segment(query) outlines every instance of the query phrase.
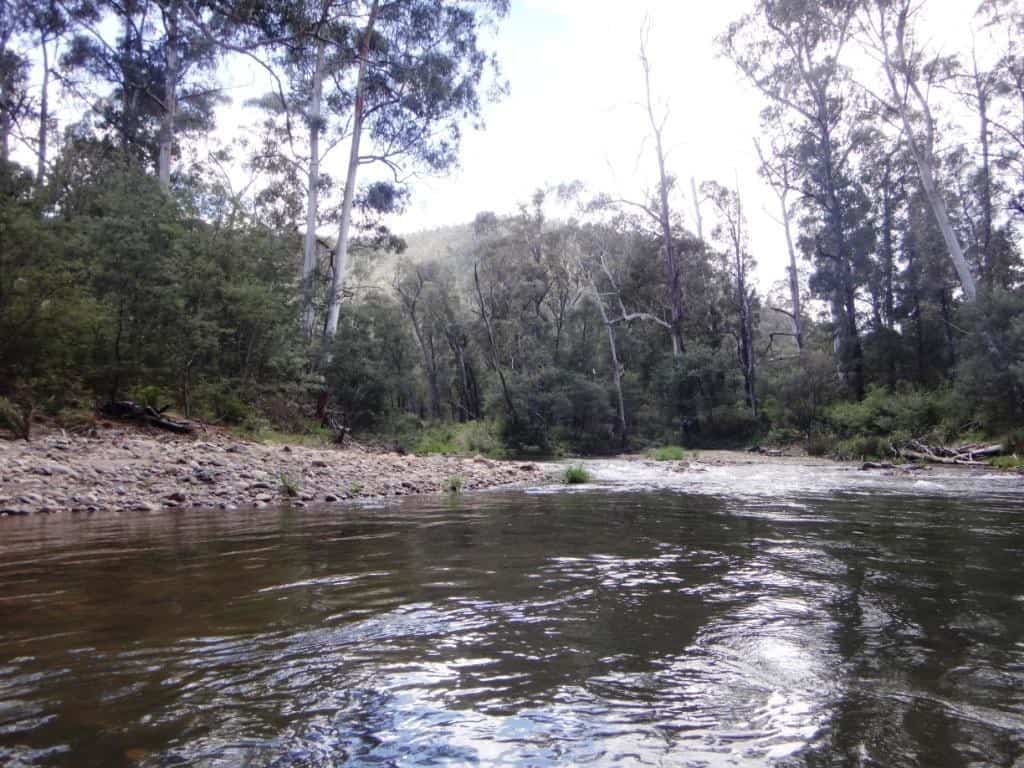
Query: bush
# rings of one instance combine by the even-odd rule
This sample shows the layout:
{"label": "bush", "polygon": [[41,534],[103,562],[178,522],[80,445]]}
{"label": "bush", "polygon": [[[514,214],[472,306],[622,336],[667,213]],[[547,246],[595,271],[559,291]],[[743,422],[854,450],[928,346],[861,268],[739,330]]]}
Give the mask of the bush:
{"label": "bush", "polygon": [[872,387],[861,402],[842,402],[833,405],[826,410],[826,421],[841,437],[875,436],[879,437],[901,433],[911,436],[923,436],[941,427],[947,415],[953,412],[950,401],[950,393],[947,388],[930,392],[913,389],[893,391],[883,387]]}
{"label": "bush", "polygon": [[686,455],[685,450],[680,446],[674,445],[670,445],[648,450],[647,455],[656,461],[679,461],[684,459]]}
{"label": "bush", "polygon": [[870,458],[881,458],[889,455],[889,441],[885,438],[867,435],[855,437],[840,441],[836,444],[831,452],[834,457],[840,460],[860,460]]}
{"label": "bush", "polygon": [[463,477],[456,475],[448,477],[443,483],[443,490],[451,494],[456,495],[462,492],[464,485]]}
{"label": "bush", "polygon": [[462,453],[475,455],[479,454],[494,458],[502,458],[506,456],[507,452],[500,438],[501,427],[497,422],[480,420],[468,422],[458,425],[456,439],[456,443]]}
{"label": "bush", "polygon": [[584,484],[589,482],[591,478],[590,473],[581,465],[574,465],[566,468],[563,473],[563,480],[565,484]]}

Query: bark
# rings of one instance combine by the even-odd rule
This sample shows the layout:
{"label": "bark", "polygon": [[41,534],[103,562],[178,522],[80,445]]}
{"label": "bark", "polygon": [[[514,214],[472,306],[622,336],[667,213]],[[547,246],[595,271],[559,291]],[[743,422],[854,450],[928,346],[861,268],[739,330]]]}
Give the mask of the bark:
{"label": "bark", "polygon": [[320,160],[319,141],[322,117],[321,108],[325,47],[323,41],[318,41],[311,86],[310,106],[308,113],[310,154],[308,181],[302,272],[301,276],[303,312],[303,330],[305,338],[309,340],[313,338],[315,325],[314,290],[314,278],[317,262],[317,230],[319,206]]}
{"label": "bark", "polygon": [[170,189],[170,178],[177,106],[177,83],[179,75],[178,44],[178,9],[176,3],[171,3],[165,14],[166,39],[165,44],[165,70],[163,108],[159,136],[158,180],[161,186],[165,191]]}
{"label": "bark", "polygon": [[339,233],[333,265],[332,287],[329,296],[325,336],[327,340],[333,339],[336,334],[340,311],[340,303],[345,282],[349,253],[349,241],[354,193],[360,156],[360,144],[366,108],[365,102],[366,76],[370,46],[379,7],[379,0],[374,0],[371,7],[362,43],[356,85],[351,144],[339,226]]}

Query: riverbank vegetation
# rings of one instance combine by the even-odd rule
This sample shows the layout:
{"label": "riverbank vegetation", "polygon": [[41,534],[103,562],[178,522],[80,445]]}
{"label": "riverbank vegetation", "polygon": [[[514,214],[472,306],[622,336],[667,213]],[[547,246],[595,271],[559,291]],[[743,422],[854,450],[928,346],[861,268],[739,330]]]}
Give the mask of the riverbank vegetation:
{"label": "riverbank vegetation", "polygon": [[[749,240],[743,190],[711,180],[686,184],[668,164],[646,51],[640,52],[651,135],[636,138],[652,148],[649,198],[628,201],[571,183],[538,190],[512,214],[481,213],[468,224],[399,238],[383,224],[416,190],[401,181],[415,168],[440,172],[456,163],[460,132],[503,87],[480,35],[508,11],[504,0],[221,5],[159,0],[150,4],[60,3],[38,14],[38,3],[5,3],[0,114],[0,426],[27,438],[33,417],[88,423],[97,403],[123,400],[223,424],[270,441],[283,432],[316,442],[369,435],[410,453],[596,454],[661,445],[705,447],[794,444],[816,454],[883,457],[913,439],[935,444],[985,437],[1013,452],[1024,442],[1024,306],[1019,228],[1024,212],[1024,16],[1015,3],[985,0],[977,17],[1003,46],[989,67],[931,51],[917,29],[923,8],[902,0],[826,3],[750,1],[750,12],[722,33],[719,49],[763,95],[763,131],[756,139],[763,181],[776,195],[789,266],[774,284],[754,282],[755,256],[767,246]],[[218,143],[219,68],[244,58],[269,72],[260,145]],[[58,108],[79,114],[56,133]]]}

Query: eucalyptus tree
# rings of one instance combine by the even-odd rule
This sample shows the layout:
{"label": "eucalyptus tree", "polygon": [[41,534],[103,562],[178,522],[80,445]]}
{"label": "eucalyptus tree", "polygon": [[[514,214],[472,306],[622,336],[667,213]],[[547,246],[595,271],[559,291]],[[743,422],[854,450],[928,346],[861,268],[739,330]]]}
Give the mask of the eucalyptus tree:
{"label": "eucalyptus tree", "polygon": [[848,74],[839,61],[850,40],[859,4],[857,0],[758,0],[755,10],[733,23],[719,41],[723,51],[770,102],[762,114],[763,122],[785,128],[785,152],[796,158],[796,178],[804,204],[802,247],[813,256],[816,266],[811,288],[828,299],[836,329],[835,337],[840,367],[850,388],[858,397],[864,393],[864,364],[857,309],[857,291],[865,276],[867,256],[871,246],[866,217],[869,207],[867,197],[858,183],[851,159],[870,137],[857,113],[860,108]]}
{"label": "eucalyptus tree", "polygon": [[[274,185],[284,178],[294,183],[301,176],[304,193],[302,287],[302,325],[305,338],[309,340],[314,337],[316,318],[315,300],[319,242],[318,231],[324,216],[322,201],[332,185],[331,177],[320,170],[328,154],[348,135],[352,96],[345,82],[345,73],[357,56],[352,48],[358,30],[349,9],[350,3],[339,0],[286,0],[268,6],[265,13],[252,19],[244,41],[252,56],[257,50],[275,75],[275,88],[256,102],[267,114],[264,142],[253,157],[254,165],[274,177]],[[305,131],[298,136],[300,123]]]}
{"label": "eucalyptus tree", "polygon": [[939,166],[936,143],[937,122],[928,96],[931,84],[928,80],[941,70],[941,61],[928,61],[916,37],[914,26],[920,5],[909,0],[872,0],[863,12],[861,27],[870,44],[879,53],[888,90],[885,106],[899,117],[905,139],[917,166],[922,187],[943,238],[947,251],[956,271],[966,300],[972,303],[977,295],[976,282],[965,257],[964,250],[952,223],[938,175]]}
{"label": "eucalyptus tree", "polygon": [[725,245],[727,250],[725,272],[729,275],[732,286],[732,298],[736,319],[734,336],[736,341],[737,358],[744,381],[744,390],[747,403],[754,418],[758,417],[758,399],[756,386],[757,364],[754,346],[754,336],[756,292],[750,284],[750,273],[755,264],[749,250],[749,241],[746,229],[746,221],[739,192],[712,181],[703,183],[701,187],[704,197],[710,201],[718,217],[718,222],[713,231],[713,236]]}
{"label": "eucalyptus tree", "polygon": [[666,169],[666,155],[663,140],[663,132],[667,116],[656,116],[651,89],[651,65],[646,49],[646,41],[641,37],[640,56],[644,74],[645,104],[649,125],[654,141],[658,172],[656,217],[661,234],[668,288],[670,311],[670,329],[675,357],[681,355],[685,349],[682,328],[684,317],[684,304],[682,268],[673,237],[672,219],[669,198],[675,180]]}
{"label": "eucalyptus tree", "polygon": [[787,284],[789,293],[790,309],[786,310],[779,307],[771,307],[790,317],[794,342],[801,357],[804,349],[804,320],[796,249],[794,243],[793,231],[794,203],[791,203],[791,196],[794,192],[794,179],[796,172],[793,166],[793,157],[773,146],[771,160],[763,151],[760,143],[756,138],[754,142],[759,161],[759,173],[772,188],[778,199],[780,212],[779,220],[784,232],[788,258],[787,275]]}
{"label": "eucalyptus tree", "polygon": [[[175,148],[183,135],[205,135],[212,127],[220,90],[211,78],[219,51],[213,41],[208,20],[202,18],[207,11],[192,0],[97,0],[87,11],[73,14],[73,34],[61,61],[66,81],[73,81],[76,74],[84,77],[84,82],[72,82],[73,88],[91,98],[93,108],[98,113],[102,127],[115,133],[126,156],[142,167],[152,166],[163,189],[169,190]],[[89,92],[96,85],[101,91]],[[119,29],[115,37],[110,31]]]}
{"label": "eucalyptus tree", "polygon": [[507,12],[507,0],[353,0],[349,10],[357,20],[358,30],[354,36],[356,59],[348,71],[349,89],[353,93],[349,150],[328,301],[325,336],[328,340],[335,335],[348,266],[353,207],[359,167],[376,162],[388,169],[395,184],[403,183],[409,170],[417,167],[438,173],[456,164],[463,119],[479,117],[481,109],[480,88],[487,66],[495,60],[481,47],[479,29]]}

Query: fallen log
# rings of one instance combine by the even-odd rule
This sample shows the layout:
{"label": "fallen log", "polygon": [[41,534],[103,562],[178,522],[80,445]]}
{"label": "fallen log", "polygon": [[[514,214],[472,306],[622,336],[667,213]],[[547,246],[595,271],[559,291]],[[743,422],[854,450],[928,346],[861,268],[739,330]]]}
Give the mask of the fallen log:
{"label": "fallen log", "polygon": [[167,418],[160,412],[150,406],[143,406],[130,401],[112,401],[100,406],[100,412],[109,417],[121,420],[133,421],[179,434],[191,434],[194,429],[192,425],[184,422],[178,422]]}
{"label": "fallen log", "polygon": [[870,470],[891,470],[896,468],[896,465],[888,462],[882,462],[864,461],[861,467],[861,471]]}
{"label": "fallen log", "polygon": [[987,446],[963,446],[957,449],[958,452],[956,458],[961,458],[965,457],[969,458],[999,455],[1006,451],[1005,446],[1001,444],[996,444]]}
{"label": "fallen log", "polygon": [[938,456],[930,453],[925,453],[904,448],[899,451],[901,456],[908,459],[942,464],[983,467],[991,467],[989,463],[976,461],[966,458],[962,458]]}

